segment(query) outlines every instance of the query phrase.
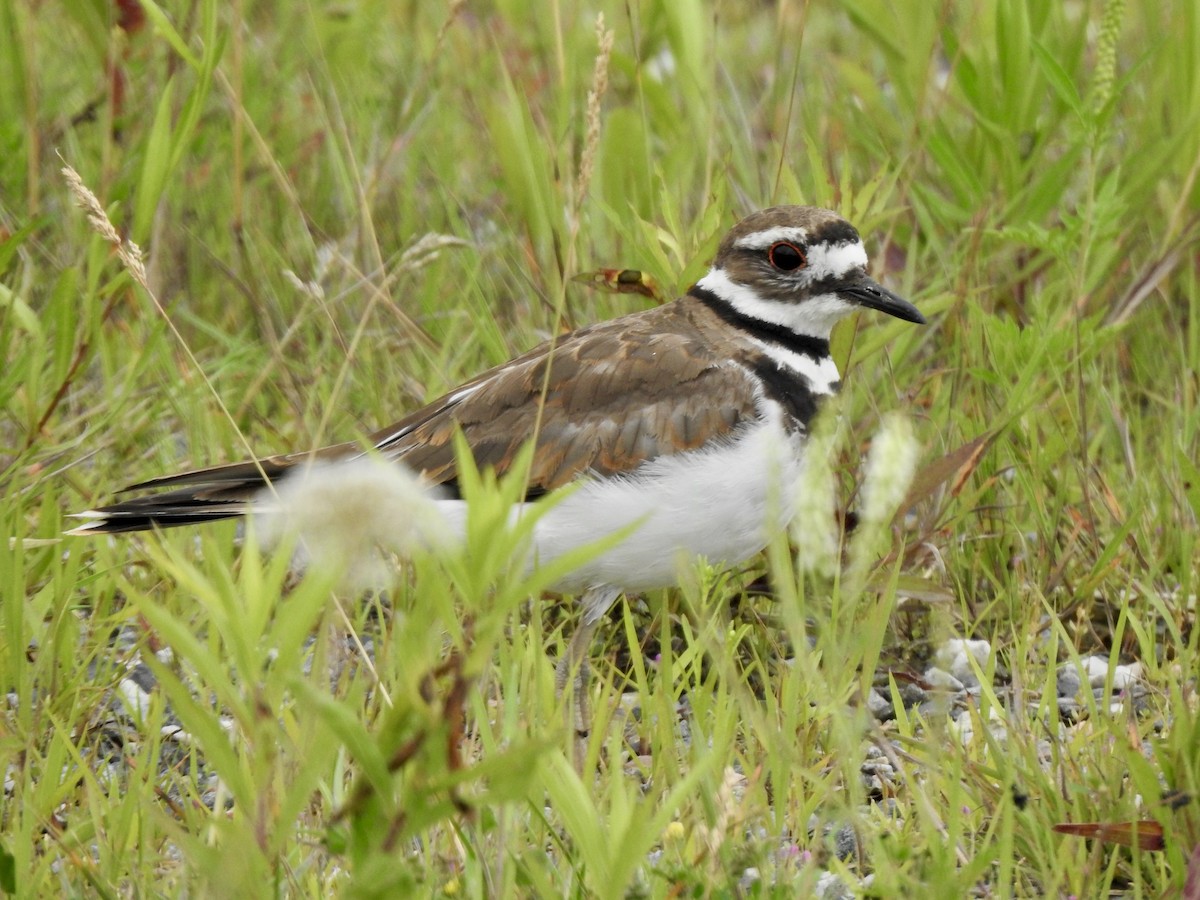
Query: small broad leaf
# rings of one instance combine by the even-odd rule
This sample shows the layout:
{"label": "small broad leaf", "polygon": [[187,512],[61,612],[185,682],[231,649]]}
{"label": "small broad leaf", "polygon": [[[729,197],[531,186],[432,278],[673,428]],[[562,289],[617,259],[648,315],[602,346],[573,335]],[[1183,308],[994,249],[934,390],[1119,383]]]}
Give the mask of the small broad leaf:
{"label": "small broad leaf", "polygon": [[1113,843],[1128,847],[1137,847],[1142,850],[1155,851],[1164,850],[1165,844],[1163,828],[1157,821],[1151,820],[1117,823],[1061,823],[1053,825],[1053,830],[1058,833],[1097,839],[1107,843]]}
{"label": "small broad leaf", "polygon": [[986,433],[948,453],[921,469],[914,477],[907,495],[898,508],[897,518],[902,517],[917,503],[933,494],[942,484],[953,478],[950,490],[951,496],[956,496],[962,489],[966,481],[975,470],[988,446],[995,437],[995,433]]}
{"label": "small broad leaf", "polygon": [[877,572],[865,586],[865,590],[877,593],[893,590],[898,597],[930,605],[952,603],[955,599],[954,593],[944,586],[924,577],[907,574],[892,575],[888,572]]}
{"label": "small broad leaf", "polygon": [[664,299],[662,291],[657,282],[650,274],[634,269],[601,268],[597,270],[583,273],[573,276],[572,281],[583,284],[595,289],[611,293],[631,293],[643,295],[662,303]]}
{"label": "small broad leaf", "polygon": [[1186,873],[1186,877],[1181,900],[1200,900],[1200,844],[1196,844],[1188,858]]}
{"label": "small broad leaf", "polygon": [[17,890],[15,856],[4,847],[0,845],[0,890],[7,894],[15,894]]}

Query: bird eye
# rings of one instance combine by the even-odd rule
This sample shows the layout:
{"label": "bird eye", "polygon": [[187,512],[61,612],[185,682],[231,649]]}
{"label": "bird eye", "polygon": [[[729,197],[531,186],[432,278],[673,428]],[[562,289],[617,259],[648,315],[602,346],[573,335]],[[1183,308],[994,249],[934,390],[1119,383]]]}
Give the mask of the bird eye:
{"label": "bird eye", "polygon": [[794,271],[806,267],[807,261],[803,250],[795,244],[788,242],[777,242],[768,249],[767,257],[772,266],[781,271]]}

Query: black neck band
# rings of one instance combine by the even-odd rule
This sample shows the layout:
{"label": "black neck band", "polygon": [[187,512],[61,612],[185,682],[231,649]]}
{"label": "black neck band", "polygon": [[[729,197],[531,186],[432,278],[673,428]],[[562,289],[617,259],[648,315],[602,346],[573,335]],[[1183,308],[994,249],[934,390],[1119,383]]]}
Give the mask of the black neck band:
{"label": "black neck band", "polygon": [[732,304],[706,288],[695,285],[688,291],[689,295],[699,300],[726,322],[762,341],[802,354],[819,361],[830,356],[829,340],[796,333],[785,326],[769,322],[738,311]]}

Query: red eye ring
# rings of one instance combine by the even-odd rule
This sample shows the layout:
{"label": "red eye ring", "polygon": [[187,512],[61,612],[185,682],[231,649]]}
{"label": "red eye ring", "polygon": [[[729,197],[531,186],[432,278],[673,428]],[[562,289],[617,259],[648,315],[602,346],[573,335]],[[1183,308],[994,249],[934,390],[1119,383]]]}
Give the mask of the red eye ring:
{"label": "red eye ring", "polygon": [[802,248],[793,243],[785,241],[781,241],[772,245],[767,252],[767,259],[773,267],[781,271],[790,272],[804,268],[807,264],[806,254]]}

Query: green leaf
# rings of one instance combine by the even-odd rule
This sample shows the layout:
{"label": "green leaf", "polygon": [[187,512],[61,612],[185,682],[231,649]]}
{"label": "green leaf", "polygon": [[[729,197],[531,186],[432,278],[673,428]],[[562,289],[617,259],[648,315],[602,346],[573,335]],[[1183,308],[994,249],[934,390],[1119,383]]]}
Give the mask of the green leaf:
{"label": "green leaf", "polygon": [[171,23],[169,18],[160,6],[152,0],[142,0],[141,5],[156,32],[167,40],[176,53],[191,67],[195,69],[200,68],[201,63],[190,50],[182,37]]}
{"label": "green leaf", "polygon": [[40,342],[44,337],[42,327],[37,315],[29,305],[4,284],[0,283],[0,316],[10,315],[21,329]]}
{"label": "green leaf", "polygon": [[1083,102],[1073,81],[1056,57],[1046,46],[1042,41],[1034,40],[1032,44],[1035,58],[1039,67],[1060,99],[1069,106],[1072,111],[1079,115],[1083,115],[1084,109]]}
{"label": "green leaf", "polygon": [[16,864],[15,856],[0,842],[0,890],[11,895],[17,893]]}
{"label": "green leaf", "polygon": [[1183,477],[1184,492],[1194,516],[1200,520],[1200,469],[1185,451],[1175,455]]}
{"label": "green leaf", "polygon": [[163,194],[171,170],[172,158],[172,125],[175,112],[173,103],[175,79],[171,77],[163,87],[144,150],[141,175],[135,200],[131,239],[140,244],[145,242],[150,233],[154,215]]}

